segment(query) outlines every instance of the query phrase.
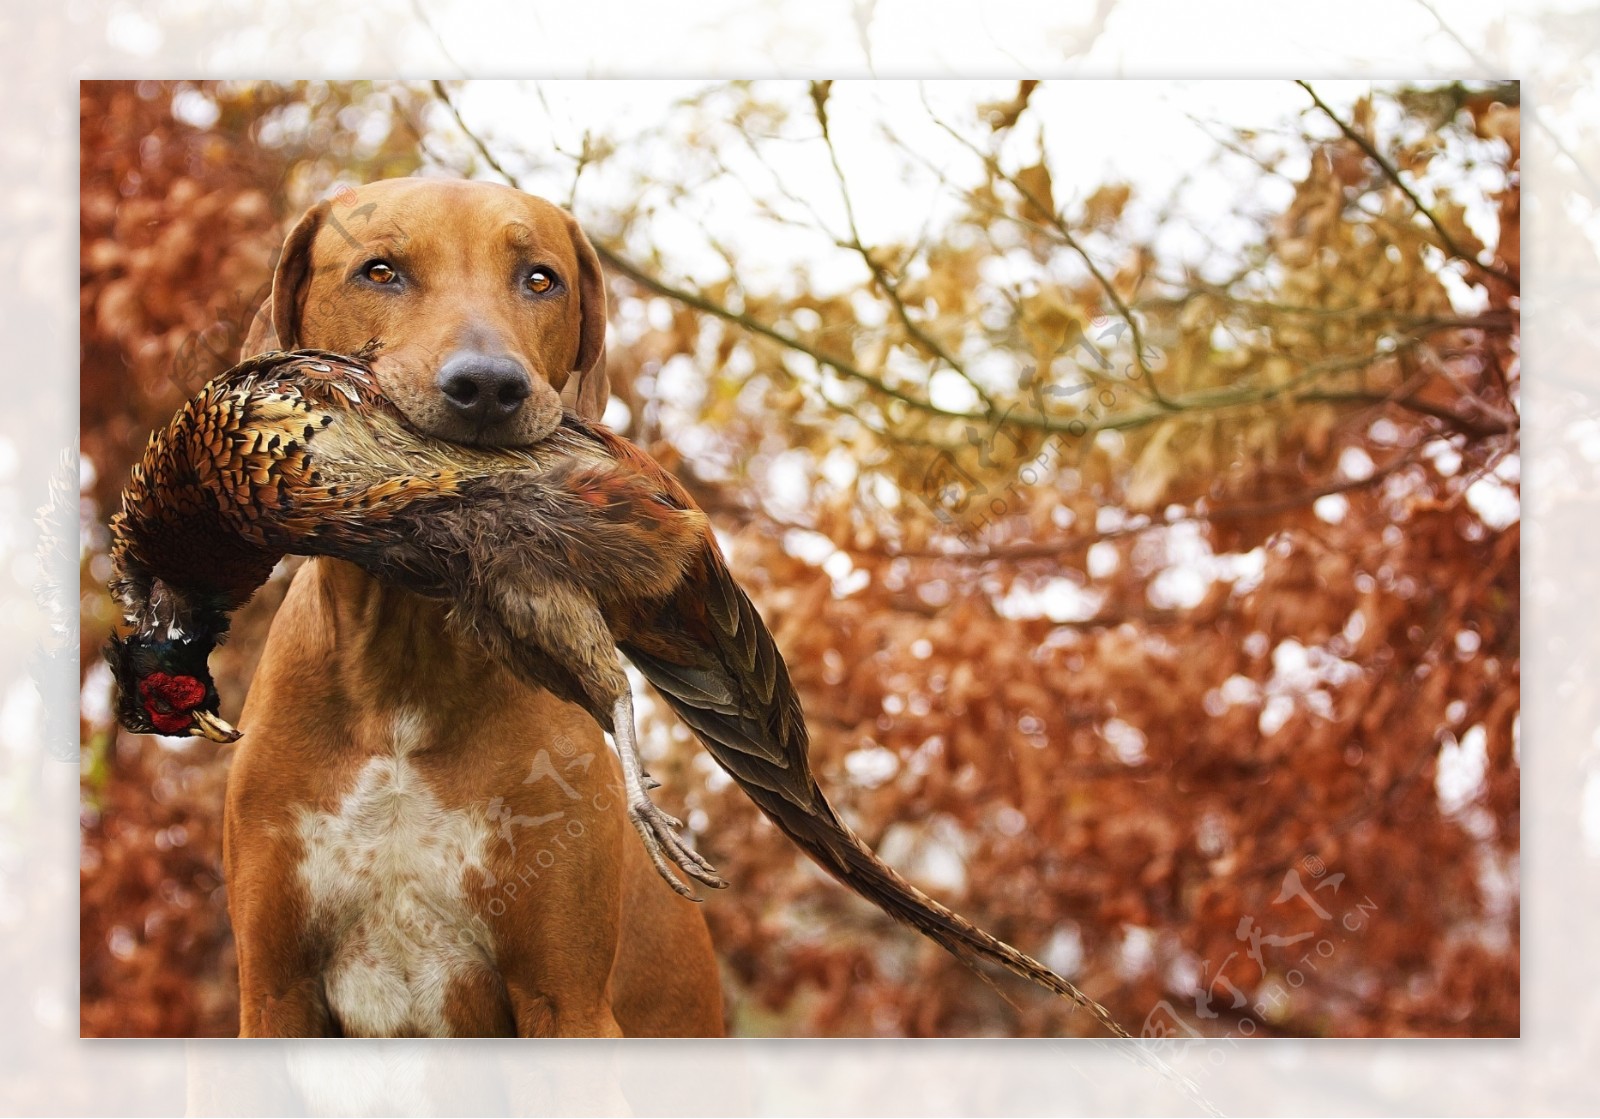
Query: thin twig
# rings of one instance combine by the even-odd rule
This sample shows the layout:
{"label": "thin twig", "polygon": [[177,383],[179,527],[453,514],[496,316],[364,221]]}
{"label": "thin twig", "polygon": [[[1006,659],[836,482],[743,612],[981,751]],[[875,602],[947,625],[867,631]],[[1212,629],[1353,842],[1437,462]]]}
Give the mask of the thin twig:
{"label": "thin twig", "polygon": [[1434,229],[1449,255],[1507,283],[1515,285],[1519,282],[1516,276],[1493,264],[1486,264],[1465,250],[1401,175],[1397,167],[1377,150],[1375,145],[1346,122],[1323,101],[1307,81],[1297,79],[1296,84],[1306,91],[1318,109],[1332,121],[1344,136],[1359,147],[1367,157],[1374,161],[1387,178],[1402,192],[1418,213],[1422,215]]}
{"label": "thin twig", "polygon": [[398,118],[416,139],[418,149],[426,161],[430,161],[442,167],[448,166],[448,162],[437,153],[429,143],[427,132],[420,121],[414,118],[401,98],[392,93],[388,93],[388,100]]}
{"label": "thin twig", "polygon": [[940,342],[913,320],[899,292],[897,283],[862,241],[846,179],[831,135],[826,107],[828,85],[814,81],[811,85],[811,98],[821,133],[840,191],[851,240],[843,246],[855,252],[862,260],[875,280],[885,293],[898,318],[910,336],[966,381],[983,403],[986,417],[992,417],[998,409],[994,400],[970,374],[962,363]]}
{"label": "thin twig", "polygon": [[1059,212],[1052,206],[1048,206],[1023,184],[1000,166],[998,161],[936,115],[929,106],[929,115],[935,124],[980,158],[991,172],[1023,196],[1035,212],[1045,215],[1052,230],[1080,259],[1120,316],[1129,326],[1135,363],[1152,399],[1159,405],[1170,410],[1175,408],[1156,385],[1145,354],[1142,327],[1127,302],[1073,233]]}
{"label": "thin twig", "polygon": [[511,186],[521,189],[521,185],[517,177],[504,168],[477,133],[467,126],[459,110],[442,81],[434,79],[431,84],[435,94],[450,111],[459,129],[471,141],[490,167]]}

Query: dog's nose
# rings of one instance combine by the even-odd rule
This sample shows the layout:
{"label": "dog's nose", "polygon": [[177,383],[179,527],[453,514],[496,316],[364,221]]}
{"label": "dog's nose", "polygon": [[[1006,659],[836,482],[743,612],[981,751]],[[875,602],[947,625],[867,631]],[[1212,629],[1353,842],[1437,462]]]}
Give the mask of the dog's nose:
{"label": "dog's nose", "polygon": [[436,379],[437,386],[458,412],[475,423],[491,423],[510,418],[532,393],[531,379],[522,365],[514,359],[503,356],[492,357],[476,353],[464,353],[453,356],[441,368]]}

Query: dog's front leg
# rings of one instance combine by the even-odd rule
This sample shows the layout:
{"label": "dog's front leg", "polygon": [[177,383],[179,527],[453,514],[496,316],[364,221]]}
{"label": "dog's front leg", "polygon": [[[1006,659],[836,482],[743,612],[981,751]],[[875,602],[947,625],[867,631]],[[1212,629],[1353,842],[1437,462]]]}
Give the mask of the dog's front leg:
{"label": "dog's front leg", "polygon": [[[292,877],[292,855],[278,838],[282,831],[239,809],[239,797],[234,796],[225,827],[224,863],[228,884],[228,903],[240,970],[240,1037],[306,1037],[339,1036],[342,1032],[327,995],[316,939],[308,923],[308,899]],[[238,758],[234,775],[250,776],[251,759]]]}
{"label": "dog's front leg", "polygon": [[542,992],[524,988],[513,982],[508,986],[518,1037],[622,1037],[622,1031],[611,1011],[609,1001],[596,1001],[564,1006]]}
{"label": "dog's front leg", "polygon": [[307,931],[293,920],[299,907],[280,898],[277,904],[256,905],[239,901],[240,888],[230,883],[231,907],[240,972],[240,1037],[334,1037],[342,1034],[327,997],[323,975],[306,957]]}
{"label": "dog's front leg", "polygon": [[339,1036],[340,1032],[330,1010],[320,977],[307,977],[294,982],[280,995],[260,993],[253,998],[242,997],[240,1011],[240,1036],[286,1038]]}

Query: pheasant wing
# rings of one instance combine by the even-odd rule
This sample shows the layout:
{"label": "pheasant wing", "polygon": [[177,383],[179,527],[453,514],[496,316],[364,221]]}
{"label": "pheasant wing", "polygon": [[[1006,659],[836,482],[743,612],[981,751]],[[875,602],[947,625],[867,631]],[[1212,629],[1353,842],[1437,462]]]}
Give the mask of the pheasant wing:
{"label": "pheasant wing", "polygon": [[[753,786],[808,812],[822,801],[808,764],[808,738],[799,700],[772,635],[719,556],[708,546],[702,552],[675,593],[658,605],[650,616],[633,619],[619,648],[699,736],[718,762],[744,785]],[[768,798],[756,797],[764,808]]]}

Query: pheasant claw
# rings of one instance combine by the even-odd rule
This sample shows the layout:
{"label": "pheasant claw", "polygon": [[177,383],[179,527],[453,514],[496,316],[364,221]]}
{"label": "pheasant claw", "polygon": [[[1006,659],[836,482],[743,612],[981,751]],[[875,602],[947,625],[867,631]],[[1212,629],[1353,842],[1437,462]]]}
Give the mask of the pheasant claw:
{"label": "pheasant claw", "polygon": [[683,823],[659,808],[649,798],[648,791],[660,785],[645,773],[636,742],[631,696],[625,688],[615,703],[613,714],[614,738],[623,768],[629,818],[639,835],[656,870],[674,891],[691,900],[699,901],[698,896],[672,870],[668,860],[692,879],[712,888],[724,888],[729,884],[717,875],[711,863],[687,845],[679,834]]}
{"label": "pheasant claw", "polygon": [[682,826],[678,820],[661,810],[646,798],[629,805],[629,817],[639,835],[654,866],[665,881],[680,895],[695,901],[701,900],[670,868],[668,859],[692,879],[713,888],[723,889],[729,884],[716,874],[713,866],[701,855],[686,845],[676,830]]}

